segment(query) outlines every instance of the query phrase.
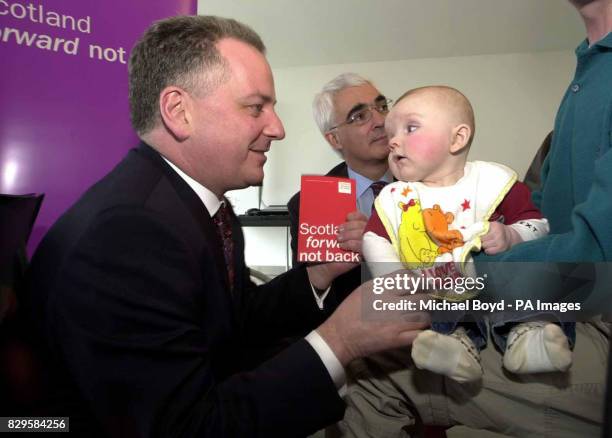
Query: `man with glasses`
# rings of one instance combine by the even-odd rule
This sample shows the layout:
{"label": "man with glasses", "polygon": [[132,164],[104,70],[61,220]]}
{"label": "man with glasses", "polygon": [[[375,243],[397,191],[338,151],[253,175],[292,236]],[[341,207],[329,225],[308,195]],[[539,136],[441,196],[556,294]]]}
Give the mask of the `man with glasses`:
{"label": "man with glasses", "polygon": [[[370,215],[374,199],[385,184],[391,182],[393,178],[389,171],[387,159],[389,151],[383,122],[389,110],[390,101],[368,80],[354,73],[343,73],[328,82],[315,97],[313,103],[313,116],[321,132],[329,144],[345,160],[327,172],[328,176],[351,178],[356,180],[357,196],[357,212],[351,214],[351,219],[356,221],[361,219],[364,227]],[[334,292],[329,299],[340,300],[360,284],[360,271],[357,267],[336,278],[332,285]],[[297,260],[297,248],[300,195],[298,191],[287,204],[291,223],[291,242],[294,266]],[[310,267],[311,270],[326,269],[325,264]],[[329,289],[320,291],[321,300],[327,296]]]}

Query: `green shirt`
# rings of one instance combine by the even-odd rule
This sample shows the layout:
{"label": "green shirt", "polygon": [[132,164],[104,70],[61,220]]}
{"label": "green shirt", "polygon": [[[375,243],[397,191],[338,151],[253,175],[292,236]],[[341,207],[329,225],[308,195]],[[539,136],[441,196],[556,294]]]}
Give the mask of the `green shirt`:
{"label": "green shirt", "polygon": [[517,245],[510,250],[495,257],[479,257],[479,261],[565,261],[569,262],[594,261],[612,261],[612,32],[589,48],[586,40],[576,49],[577,65],[575,75],[562,100],[556,117],[551,149],[543,165],[541,191],[533,193],[533,200],[550,223],[550,236]]}
{"label": "green shirt", "polygon": [[[588,304],[584,306],[596,310],[611,303],[609,287],[612,270],[603,264],[591,265],[585,278],[598,280],[580,291],[580,287],[563,280],[564,276],[552,273],[556,268],[554,262],[593,262],[612,261],[612,32],[589,48],[586,40],[576,49],[577,63],[575,75],[562,100],[556,117],[551,149],[543,165],[541,191],[533,193],[533,200],[550,223],[551,234],[543,238],[519,244],[508,251],[495,256],[487,256],[482,253],[475,258],[480,275],[487,274],[491,284],[490,297],[519,298],[540,298],[552,301],[573,297]],[[549,263],[495,263],[488,266],[487,262],[553,262]]]}

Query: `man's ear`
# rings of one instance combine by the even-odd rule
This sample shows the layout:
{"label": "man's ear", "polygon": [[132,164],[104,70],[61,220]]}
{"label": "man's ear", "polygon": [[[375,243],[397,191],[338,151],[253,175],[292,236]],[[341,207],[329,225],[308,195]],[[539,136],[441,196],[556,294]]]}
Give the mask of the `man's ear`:
{"label": "man's ear", "polygon": [[174,86],[169,86],[162,90],[160,94],[160,112],[161,118],[164,124],[177,140],[182,141],[190,137],[193,126],[192,121],[192,101],[190,96],[184,89]]}
{"label": "man's ear", "polygon": [[466,124],[461,124],[456,126],[453,130],[452,135],[452,143],[450,147],[450,153],[457,153],[464,149],[468,144],[471,137],[472,129]]}
{"label": "man's ear", "polygon": [[342,151],[342,146],[339,141],[336,133],[332,131],[327,131],[329,132],[325,133],[325,138],[335,151]]}

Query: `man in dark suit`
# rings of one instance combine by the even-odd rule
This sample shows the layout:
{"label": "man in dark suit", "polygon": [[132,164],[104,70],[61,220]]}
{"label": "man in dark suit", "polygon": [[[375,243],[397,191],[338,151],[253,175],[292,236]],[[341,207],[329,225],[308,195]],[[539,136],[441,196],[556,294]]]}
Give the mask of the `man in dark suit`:
{"label": "man in dark suit", "polygon": [[[129,65],[131,121],[143,142],[89,191],[54,224],[32,259],[26,305],[36,334],[49,353],[48,369],[57,390],[53,414],[70,415],[70,428],[84,436],[283,436],[306,435],[341,417],[345,408],[337,392],[343,383],[345,366],[356,358],[383,349],[409,344],[427,321],[427,315],[407,312],[401,320],[369,322],[362,318],[360,290],[350,295],[326,321],[333,308],[316,306],[313,288],[324,288],[347,266],[330,264],[325,271],[299,267],[261,287],[253,286],[243,260],[243,237],[237,220],[223,195],[226,191],[261,183],[266,155],[272,141],[284,138],[283,125],[274,110],[276,100],[271,70],[264,55],[266,49],[256,32],[234,20],[199,16],[170,18],[153,24],[133,49]],[[312,332],[254,370],[244,372],[238,359],[242,346],[304,332],[308,328]],[[343,248],[359,249],[362,223],[351,221],[343,234]]]}
{"label": "man in dark suit", "polygon": [[[327,176],[348,177],[356,179],[357,201],[357,212],[351,215],[349,219],[367,221],[370,215],[374,199],[384,184],[391,182],[393,178],[389,170],[387,158],[389,151],[387,137],[384,130],[384,122],[390,101],[368,80],[354,73],[343,73],[328,82],[315,97],[313,103],[313,117],[328,144],[345,160],[327,172]],[[349,293],[361,284],[360,268],[356,267],[336,278],[330,288],[319,290],[319,295],[326,298],[330,294],[330,302]],[[289,200],[287,205],[290,219],[291,243],[294,266],[297,261],[297,248],[299,217],[300,191]],[[330,269],[326,263],[309,268],[323,270]],[[343,236],[339,236],[339,241],[343,242]]]}

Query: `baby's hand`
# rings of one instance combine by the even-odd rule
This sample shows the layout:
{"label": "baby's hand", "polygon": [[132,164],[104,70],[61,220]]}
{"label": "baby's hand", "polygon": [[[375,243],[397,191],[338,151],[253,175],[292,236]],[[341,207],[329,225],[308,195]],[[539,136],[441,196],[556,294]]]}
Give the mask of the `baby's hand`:
{"label": "baby's hand", "polygon": [[508,250],[515,244],[521,242],[521,239],[518,233],[510,227],[498,222],[490,222],[490,227],[488,233],[481,239],[483,248],[486,254],[493,255]]}

